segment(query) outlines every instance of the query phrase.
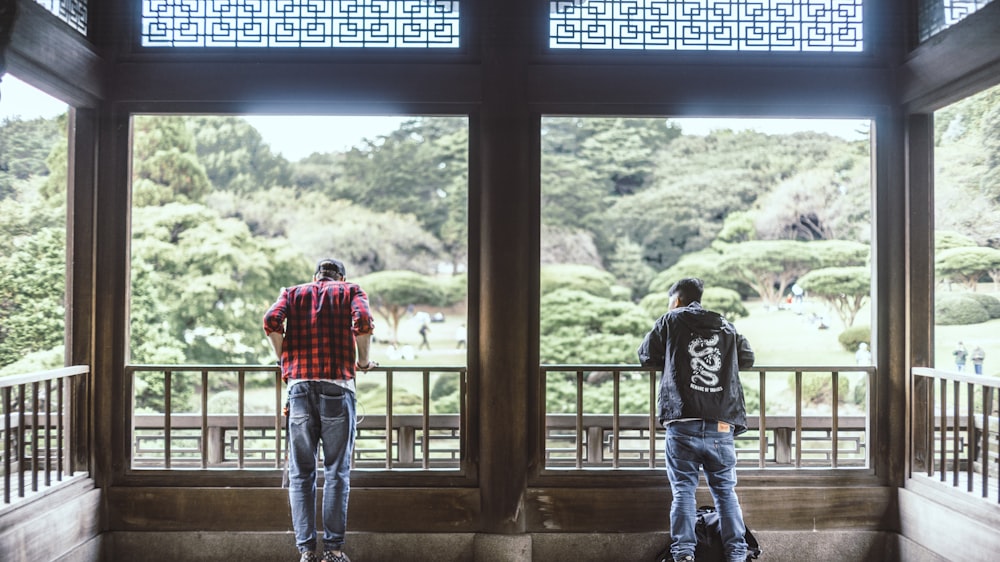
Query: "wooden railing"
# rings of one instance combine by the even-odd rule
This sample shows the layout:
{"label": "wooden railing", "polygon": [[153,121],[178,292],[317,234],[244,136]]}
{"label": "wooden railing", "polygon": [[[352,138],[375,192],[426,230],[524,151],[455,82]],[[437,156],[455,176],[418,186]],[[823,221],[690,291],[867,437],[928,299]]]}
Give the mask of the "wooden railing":
{"label": "wooden railing", "polygon": [[88,366],[74,366],[53,370],[0,378],[0,415],[2,419],[2,453],[3,476],[2,480],[3,506],[64,482],[64,480],[88,469],[78,461],[77,440],[73,438],[75,414],[83,408],[80,397],[89,373]]}
{"label": "wooden railing", "polygon": [[[128,368],[133,377],[144,377],[144,385],[161,384],[164,391],[163,412],[134,414],[132,464],[133,469],[216,468],[247,469],[277,469],[283,465],[283,386],[273,366],[133,366]],[[874,372],[872,367],[764,367],[742,374],[753,406],[748,417],[749,431],[739,437],[738,454],[740,468],[868,468],[870,463],[869,398]],[[589,365],[549,365],[540,367],[540,396],[546,397],[547,379],[569,376],[574,382],[576,407],[570,410],[541,412],[546,470],[662,469],[662,430],[655,418],[657,370],[631,366]],[[362,404],[353,467],[360,470],[464,471],[469,438],[466,369],[459,367],[392,367],[363,375],[358,395],[371,395],[363,386],[377,380],[385,392],[376,403]],[[438,377],[457,377],[461,412],[437,413],[431,390]],[[175,411],[172,398],[177,387],[193,388],[198,399],[197,411]],[[247,413],[250,377],[257,377],[255,393],[270,392],[268,412]],[[844,376],[861,386],[861,406],[847,404],[839,391]],[[805,385],[805,376],[828,382],[825,396],[804,396],[804,388],[823,388],[824,384]],[[224,392],[236,396],[228,412],[217,412],[216,401]],[[600,395],[608,411],[586,411],[591,395]],[[641,413],[633,413],[637,385],[642,386]],[[587,382],[595,372],[607,380],[602,383]],[[400,399],[399,386],[407,387],[408,400]],[[406,413],[396,413],[408,401]],[[779,398],[768,401],[768,393]]]}
{"label": "wooden railing", "polygon": [[[164,390],[159,412],[143,412],[141,402],[150,398],[136,395],[139,411],[133,415],[132,469],[202,468],[269,469],[282,468],[284,459],[284,419],[281,414],[286,395],[277,368],[272,366],[168,366],[143,365],[127,367],[136,388],[160,384]],[[467,376],[465,367],[385,367],[364,374],[357,382],[360,395],[368,398],[359,402],[354,468],[385,470],[402,469],[462,471],[465,457]],[[460,413],[435,414],[431,382],[441,377],[453,377],[458,394],[456,404]],[[179,390],[185,394],[196,393],[197,403],[177,406],[175,396]],[[370,401],[372,393],[364,391],[366,385],[382,385],[375,402]],[[254,402],[247,397],[251,393],[268,392],[271,397]],[[403,391],[396,391],[400,385],[407,387],[405,404],[400,403]],[[248,412],[248,408],[266,409],[264,413]],[[234,400],[225,402],[226,395],[232,395]]]}
{"label": "wooden railing", "polygon": [[913,368],[913,425],[911,455],[912,475],[925,475],[960,491],[1000,502],[1000,423],[998,417],[1000,379],[978,375],[970,375],[929,368]]}
{"label": "wooden railing", "polygon": [[[869,468],[872,445],[869,430],[872,411],[871,391],[875,367],[777,367],[765,366],[741,374],[747,394],[756,393],[756,400],[748,398],[748,431],[737,438],[738,467],[767,469],[784,468]],[[663,431],[657,420],[658,370],[633,366],[595,365],[546,365],[540,369],[540,394],[549,404],[548,381],[554,377],[571,378],[575,384],[576,404],[570,413],[545,411],[545,469],[634,468],[654,469],[666,466],[662,451]],[[611,404],[604,411],[591,413],[586,400],[588,393],[611,394]],[[840,387],[849,380],[861,390],[848,397],[841,394]],[[769,395],[787,396],[793,403],[781,399],[769,400]],[[641,414],[622,412],[629,407],[640,410]],[[631,403],[626,405],[623,395],[630,392]],[[805,377],[810,377],[812,384],[804,385]],[[812,394],[807,396],[804,389],[808,386]]]}

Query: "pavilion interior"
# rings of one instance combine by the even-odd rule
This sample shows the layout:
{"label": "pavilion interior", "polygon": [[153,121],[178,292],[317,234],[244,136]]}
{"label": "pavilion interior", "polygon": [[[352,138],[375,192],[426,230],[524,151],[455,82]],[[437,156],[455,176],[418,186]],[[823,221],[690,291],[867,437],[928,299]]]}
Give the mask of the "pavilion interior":
{"label": "pavilion interior", "polygon": [[1000,2],[987,3],[958,23],[918,41],[917,15],[931,1],[865,0],[864,49],[859,52],[605,51],[557,50],[546,47],[548,1],[534,0],[461,0],[461,45],[454,49],[250,49],[146,48],[139,44],[140,0],[88,0],[83,34],[32,0],[16,0],[18,14],[5,49],[7,72],[71,106],[67,350],[67,365],[87,365],[90,375],[74,409],[76,455],[88,474],[29,500],[0,509],[0,551],[4,560],[294,560],[286,494],[270,473],[140,473],[129,469],[130,412],[126,395],[130,115],[137,113],[232,113],[458,115],[469,117],[470,208],[469,213],[469,392],[472,442],[467,473],[460,479],[401,474],[358,474],[352,485],[349,552],[355,560],[649,560],[665,545],[670,495],[663,476],[591,472],[557,476],[539,470],[538,424],[539,134],[543,115],[864,118],[873,122],[873,278],[875,377],[871,471],[741,472],[738,492],[767,560],[989,560],[1000,550],[1000,505],[936,487],[913,477],[911,431],[915,367],[931,367],[933,283],[933,111],[1000,83]]}

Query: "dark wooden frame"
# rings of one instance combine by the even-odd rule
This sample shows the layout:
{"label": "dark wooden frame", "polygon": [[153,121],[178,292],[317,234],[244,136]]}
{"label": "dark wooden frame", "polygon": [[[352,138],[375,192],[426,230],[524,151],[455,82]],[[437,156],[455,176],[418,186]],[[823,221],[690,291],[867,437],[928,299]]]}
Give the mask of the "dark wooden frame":
{"label": "dark wooden frame", "polygon": [[[10,72],[74,105],[73,175],[71,359],[90,363],[93,373],[84,434],[95,485],[103,491],[100,531],[286,529],[284,511],[267,508],[285,501],[282,490],[273,487],[205,488],[139,481],[125,476],[128,413],[124,406],[129,205],[129,115],[133,112],[371,112],[464,114],[470,116],[470,295],[476,314],[470,317],[470,398],[480,411],[469,429],[478,437],[470,453],[478,472],[477,485],[433,488],[358,488],[351,506],[353,529],[392,532],[478,532],[508,534],[553,531],[662,531],[668,495],[663,479],[565,478],[532,482],[538,462],[536,436],[538,340],[539,132],[541,115],[790,116],[870,118],[874,121],[876,342],[878,415],[872,427],[878,447],[874,476],[849,477],[804,474],[790,479],[751,475],[740,480],[747,515],[775,529],[799,529],[815,515],[821,528],[901,530],[895,491],[906,484],[908,427],[911,365],[925,364],[932,345],[927,300],[930,296],[931,110],[1000,82],[1000,3],[996,2],[910,51],[910,35],[897,20],[912,21],[915,1],[893,0],[867,5],[866,52],[848,55],[776,54],[551,53],[543,46],[545,2],[534,0],[467,0],[463,9],[463,49],[456,53],[269,53],[142,50],[130,40],[139,3],[132,0],[92,0],[89,38],[84,38],[27,0],[17,0],[22,12],[7,54]],[[804,506],[788,511],[778,504]],[[587,510],[601,504],[600,516]]]}

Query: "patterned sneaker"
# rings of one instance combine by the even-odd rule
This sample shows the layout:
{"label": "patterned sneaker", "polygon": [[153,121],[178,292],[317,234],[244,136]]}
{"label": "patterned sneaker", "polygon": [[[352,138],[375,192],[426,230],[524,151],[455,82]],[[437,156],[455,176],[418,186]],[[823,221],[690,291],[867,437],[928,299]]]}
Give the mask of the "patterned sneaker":
{"label": "patterned sneaker", "polygon": [[350,560],[346,553],[341,552],[341,554],[337,555],[331,550],[325,550],[321,559],[321,562],[350,562]]}
{"label": "patterned sneaker", "polygon": [[311,552],[302,552],[299,562],[318,562],[318,560],[315,553],[310,551]]}

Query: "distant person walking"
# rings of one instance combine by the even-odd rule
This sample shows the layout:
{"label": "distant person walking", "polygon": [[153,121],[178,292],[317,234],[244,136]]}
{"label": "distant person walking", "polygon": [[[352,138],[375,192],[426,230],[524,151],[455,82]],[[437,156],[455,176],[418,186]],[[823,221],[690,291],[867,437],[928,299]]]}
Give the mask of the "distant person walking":
{"label": "distant person walking", "polygon": [[700,476],[700,469],[704,471],[722,526],[722,540],[727,561],[744,561],[747,556],[744,519],[736,492],[736,455],[734,437],[747,430],[744,394],[738,370],[753,367],[754,354],[747,340],[721,315],[701,308],[703,282],[695,277],[677,281],[668,291],[669,310],[657,320],[637,350],[641,365],[662,368],[658,404],[658,420],[666,429],[665,446],[667,469],[673,499],[670,511],[671,554],[675,562],[693,562],[696,543],[696,493]]}
{"label": "distant person walking", "polygon": [[965,366],[968,352],[962,341],[958,341],[956,349],[952,352],[955,360],[956,369],[960,372],[964,371]]}
{"label": "distant person walking", "polygon": [[976,374],[983,374],[983,365],[985,357],[985,352],[981,347],[977,345],[972,352],[971,357],[975,373]]}
{"label": "distant person walking", "polygon": [[289,499],[296,546],[301,556],[300,562],[317,562],[315,551],[317,545],[316,506],[317,454],[321,442],[324,474],[322,511],[323,527],[322,562],[350,562],[344,551],[350,483],[350,471],[356,430],[355,407],[355,376],[357,370],[367,371],[378,365],[369,358],[370,339],[374,324],[367,296],[361,287],[345,280],[345,267],[340,261],[327,259],[319,262],[312,282],[282,290],[277,300],[264,315],[264,330],[276,354],[288,392]]}
{"label": "distant person walking", "polygon": [[861,342],[859,345],[855,355],[856,359],[856,365],[867,366],[871,365],[872,361],[872,355],[866,342]]}
{"label": "distant person walking", "polygon": [[428,334],[430,330],[428,325],[426,323],[421,325],[421,328],[419,329],[419,333],[422,339],[420,345],[418,346],[418,350],[425,349],[425,348],[429,351],[431,350],[428,339]]}
{"label": "distant person walking", "polygon": [[456,349],[465,349],[467,345],[467,333],[466,326],[463,322],[456,330],[455,333],[456,345]]}

